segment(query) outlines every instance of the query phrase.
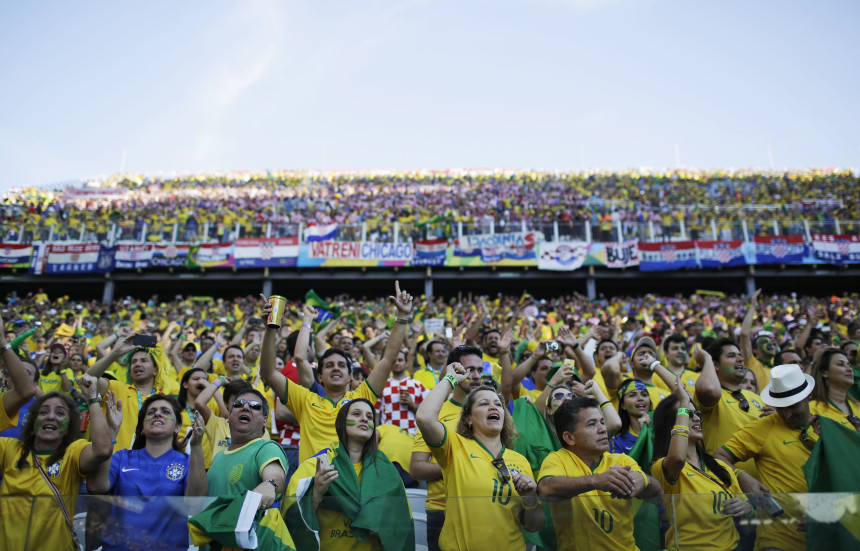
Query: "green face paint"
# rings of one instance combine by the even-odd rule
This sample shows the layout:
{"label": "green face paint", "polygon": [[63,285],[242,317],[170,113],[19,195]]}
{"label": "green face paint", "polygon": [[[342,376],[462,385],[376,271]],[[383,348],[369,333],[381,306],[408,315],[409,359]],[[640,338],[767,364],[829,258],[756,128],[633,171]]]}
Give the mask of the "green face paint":
{"label": "green face paint", "polygon": [[[175,423],[176,418],[171,411],[171,413],[163,412],[162,417],[167,421],[174,421]],[[151,422],[157,412],[147,413],[144,419],[145,422]]]}
{"label": "green face paint", "polygon": [[[355,426],[357,423],[357,421],[353,419],[347,419],[346,422],[346,426]],[[368,426],[372,431],[375,427],[375,425],[372,420],[370,420],[366,422]]]}
{"label": "green face paint", "polygon": [[61,418],[58,424],[58,430],[60,434],[65,434],[68,432],[69,428],[69,419],[67,418]]}

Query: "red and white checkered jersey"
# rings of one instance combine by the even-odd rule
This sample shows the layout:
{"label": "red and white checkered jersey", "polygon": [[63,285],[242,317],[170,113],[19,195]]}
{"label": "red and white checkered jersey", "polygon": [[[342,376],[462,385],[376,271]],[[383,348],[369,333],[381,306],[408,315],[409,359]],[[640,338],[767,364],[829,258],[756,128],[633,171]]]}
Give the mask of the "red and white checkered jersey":
{"label": "red and white checkered jersey", "polygon": [[410,411],[408,407],[400,402],[400,390],[404,389],[409,393],[416,404],[420,405],[427,391],[421,383],[411,378],[400,380],[389,378],[380,398],[376,403],[376,407],[380,414],[380,424],[389,424],[397,426],[413,435],[417,433],[417,427],[414,413]]}
{"label": "red and white checkered jersey", "polygon": [[[279,436],[279,442],[282,446],[287,445],[298,446],[300,438],[300,430],[299,426],[284,422],[276,421],[277,428]],[[294,361],[289,361],[282,370],[282,374],[289,379],[291,383],[298,384],[297,373],[297,367]],[[274,400],[278,400],[277,395]]]}

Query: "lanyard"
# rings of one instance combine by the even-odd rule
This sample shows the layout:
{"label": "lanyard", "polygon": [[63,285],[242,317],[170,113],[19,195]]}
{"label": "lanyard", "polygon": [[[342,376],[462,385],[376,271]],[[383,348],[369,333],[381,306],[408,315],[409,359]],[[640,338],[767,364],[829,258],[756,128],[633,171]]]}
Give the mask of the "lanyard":
{"label": "lanyard", "polygon": [[[139,410],[139,412],[142,408],[143,399],[139,389],[136,388]],[[155,394],[155,388],[153,385],[153,388],[150,394],[150,396]]]}

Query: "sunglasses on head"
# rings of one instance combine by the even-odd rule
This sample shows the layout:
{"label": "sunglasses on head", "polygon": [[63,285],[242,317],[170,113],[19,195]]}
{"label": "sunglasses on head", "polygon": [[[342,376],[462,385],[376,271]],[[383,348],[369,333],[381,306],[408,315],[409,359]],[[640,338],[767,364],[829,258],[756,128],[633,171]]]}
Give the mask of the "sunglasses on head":
{"label": "sunglasses on head", "polygon": [[249,408],[255,411],[262,411],[263,407],[261,402],[256,400],[237,399],[232,403],[232,408],[241,408],[248,404]]}
{"label": "sunglasses on head", "polygon": [[497,468],[497,473],[503,484],[507,484],[512,478],[511,474],[503,458],[499,457],[492,461],[492,465]]}
{"label": "sunglasses on head", "polygon": [[749,402],[744,396],[740,390],[736,390],[731,392],[731,396],[737,400],[739,408],[744,412],[748,412],[750,408]]}

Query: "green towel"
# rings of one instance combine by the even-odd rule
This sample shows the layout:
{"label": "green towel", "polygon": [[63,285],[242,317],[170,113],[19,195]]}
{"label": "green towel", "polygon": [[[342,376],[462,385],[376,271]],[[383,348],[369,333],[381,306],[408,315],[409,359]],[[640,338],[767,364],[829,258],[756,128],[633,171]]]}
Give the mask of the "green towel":
{"label": "green towel", "polygon": [[[365,457],[362,464],[362,479],[360,484],[346,449],[340,444],[332,459],[332,464],[340,475],[329,486],[322,506],[342,513],[351,520],[350,530],[359,541],[366,542],[371,532],[376,533],[384,551],[415,551],[414,525],[404,487],[398,471],[382,453],[378,451],[374,462],[370,457]],[[298,496],[298,504],[291,506],[287,512],[286,521],[289,530],[299,549],[318,549],[319,544],[315,533],[319,531],[319,524],[312,503],[313,478],[310,478],[302,495]]]}
{"label": "green towel", "polygon": [[[806,464],[802,467],[810,493],[850,492],[855,493],[860,492],[860,471],[856,467],[856,458],[860,456],[860,432],[843,426],[837,422],[824,417],[819,417],[821,432],[818,442],[813,449]],[[810,509],[806,530],[807,545],[809,549],[848,550],[860,549],[860,519],[851,507],[846,507],[838,501],[831,504],[836,522],[823,522],[816,519],[817,515],[815,509]]]}

